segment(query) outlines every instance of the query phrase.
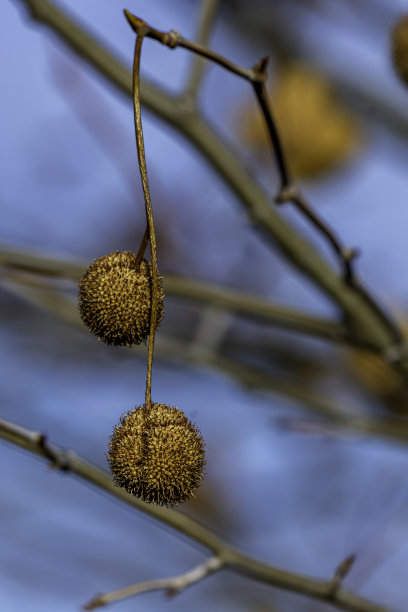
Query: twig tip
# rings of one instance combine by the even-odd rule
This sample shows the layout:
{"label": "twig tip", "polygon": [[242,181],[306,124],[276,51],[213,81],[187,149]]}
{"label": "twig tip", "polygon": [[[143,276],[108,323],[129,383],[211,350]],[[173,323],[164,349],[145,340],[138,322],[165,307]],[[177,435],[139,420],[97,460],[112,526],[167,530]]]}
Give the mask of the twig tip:
{"label": "twig tip", "polygon": [[129,24],[135,32],[137,35],[139,32],[139,30],[141,26],[146,25],[144,21],[141,19],[132,14],[131,12],[124,8],[123,12]]}

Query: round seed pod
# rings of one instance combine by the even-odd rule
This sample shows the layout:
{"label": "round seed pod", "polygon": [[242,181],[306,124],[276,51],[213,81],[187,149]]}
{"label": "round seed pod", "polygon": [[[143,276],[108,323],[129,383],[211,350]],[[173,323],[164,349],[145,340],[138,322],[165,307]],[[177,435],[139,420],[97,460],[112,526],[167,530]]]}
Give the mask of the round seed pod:
{"label": "round seed pod", "polygon": [[188,500],[198,486],[204,474],[205,458],[204,442],[201,434],[196,426],[188,420],[183,411],[174,406],[153,402],[150,409],[146,409],[145,405],[141,405],[121,416],[119,424],[115,427],[108,446],[107,458],[116,484],[122,487],[131,494],[141,498],[146,502],[160,505],[173,506]]}
{"label": "round seed pod", "polygon": [[391,34],[392,52],[392,59],[394,68],[397,74],[404,83],[406,85],[408,85],[408,15],[403,15],[397,22],[394,27]]}
{"label": "round seed pod", "polygon": [[[79,299],[78,304],[81,318],[91,332],[107,344],[131,346],[145,341],[149,333],[151,309],[152,281],[152,275],[151,264],[143,259],[136,268],[136,255],[129,251],[121,252],[115,251],[105,256],[97,259],[91,264],[79,283]],[[159,276],[158,297],[158,304],[156,324],[160,324],[164,310],[163,303],[164,297],[161,278]]]}

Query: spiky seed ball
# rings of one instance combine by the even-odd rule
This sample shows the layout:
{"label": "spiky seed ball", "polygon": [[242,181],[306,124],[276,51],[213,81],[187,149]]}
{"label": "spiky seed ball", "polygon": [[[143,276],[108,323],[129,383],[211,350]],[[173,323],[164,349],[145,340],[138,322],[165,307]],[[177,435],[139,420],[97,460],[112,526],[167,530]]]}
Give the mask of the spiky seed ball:
{"label": "spiky seed ball", "polygon": [[116,484],[122,487],[127,491],[149,503],[153,502],[160,505],[173,506],[188,500],[198,486],[203,476],[205,463],[204,441],[198,428],[177,407],[159,403],[152,403],[151,408],[146,410],[145,405],[141,405],[121,416],[119,424],[115,427],[108,446],[107,458]]}
{"label": "spiky seed ball", "polygon": [[393,29],[391,34],[392,50],[392,59],[394,68],[399,77],[401,78],[405,85],[408,85],[408,14],[403,16],[398,20]]}
{"label": "spiky seed ball", "polygon": [[[129,251],[121,252],[115,251],[105,256],[97,259],[91,264],[79,283],[79,304],[80,316],[91,332],[107,344],[131,346],[133,344],[139,344],[146,339],[149,333],[151,308],[152,278],[151,264],[143,259],[137,268],[136,255]],[[162,279],[159,277],[159,296],[156,325],[160,324],[163,314],[163,298]]]}

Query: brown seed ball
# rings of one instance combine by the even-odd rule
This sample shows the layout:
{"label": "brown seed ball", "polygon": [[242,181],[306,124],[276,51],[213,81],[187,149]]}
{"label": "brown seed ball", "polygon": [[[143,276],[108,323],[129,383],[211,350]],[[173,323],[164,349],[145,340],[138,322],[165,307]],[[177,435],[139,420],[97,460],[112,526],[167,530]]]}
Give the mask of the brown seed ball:
{"label": "brown seed ball", "polygon": [[401,78],[405,85],[408,85],[408,15],[404,15],[398,20],[393,29],[391,34],[392,50],[392,59],[394,68],[399,77]]}
{"label": "brown seed ball", "polygon": [[107,457],[115,483],[131,494],[149,503],[153,502],[160,505],[172,506],[188,500],[198,486],[203,476],[205,463],[204,441],[197,427],[188,420],[184,413],[176,407],[158,403],[152,403],[151,408],[146,410],[145,405],[141,405],[121,416],[119,424],[115,426],[109,442]]}
{"label": "brown seed ball", "polygon": [[[79,283],[79,299],[78,304],[82,320],[88,327],[90,331],[107,344],[131,346],[133,344],[139,344],[146,339],[149,333],[151,308],[152,277],[151,264],[143,259],[137,269],[136,264],[136,255],[128,251],[122,252],[116,251],[97,259],[91,264]],[[156,323],[160,324],[164,312],[163,299],[162,279],[159,278],[159,297]]]}

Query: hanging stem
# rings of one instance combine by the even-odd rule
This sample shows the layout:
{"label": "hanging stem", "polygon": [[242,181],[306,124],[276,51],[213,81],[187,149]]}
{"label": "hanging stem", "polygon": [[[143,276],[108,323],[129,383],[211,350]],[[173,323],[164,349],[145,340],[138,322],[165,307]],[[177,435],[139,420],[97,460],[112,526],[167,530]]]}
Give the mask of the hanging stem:
{"label": "hanging stem", "polygon": [[138,269],[141,262],[145,253],[146,248],[149,241],[149,229],[147,226],[143,236],[136,258],[135,268]]}
{"label": "hanging stem", "polygon": [[[133,99],[135,131],[139,167],[144,195],[148,235],[150,242],[151,254],[152,276],[151,311],[150,322],[150,333],[149,337],[146,381],[145,398],[145,405],[148,410],[151,405],[151,383],[153,356],[156,327],[158,300],[158,282],[157,251],[152,206],[148,181],[141,116],[140,91],[140,61],[142,44],[145,33],[143,30],[138,32],[136,39],[134,56],[133,71]],[[147,241],[147,234],[146,232],[138,255],[144,251],[143,246]]]}

